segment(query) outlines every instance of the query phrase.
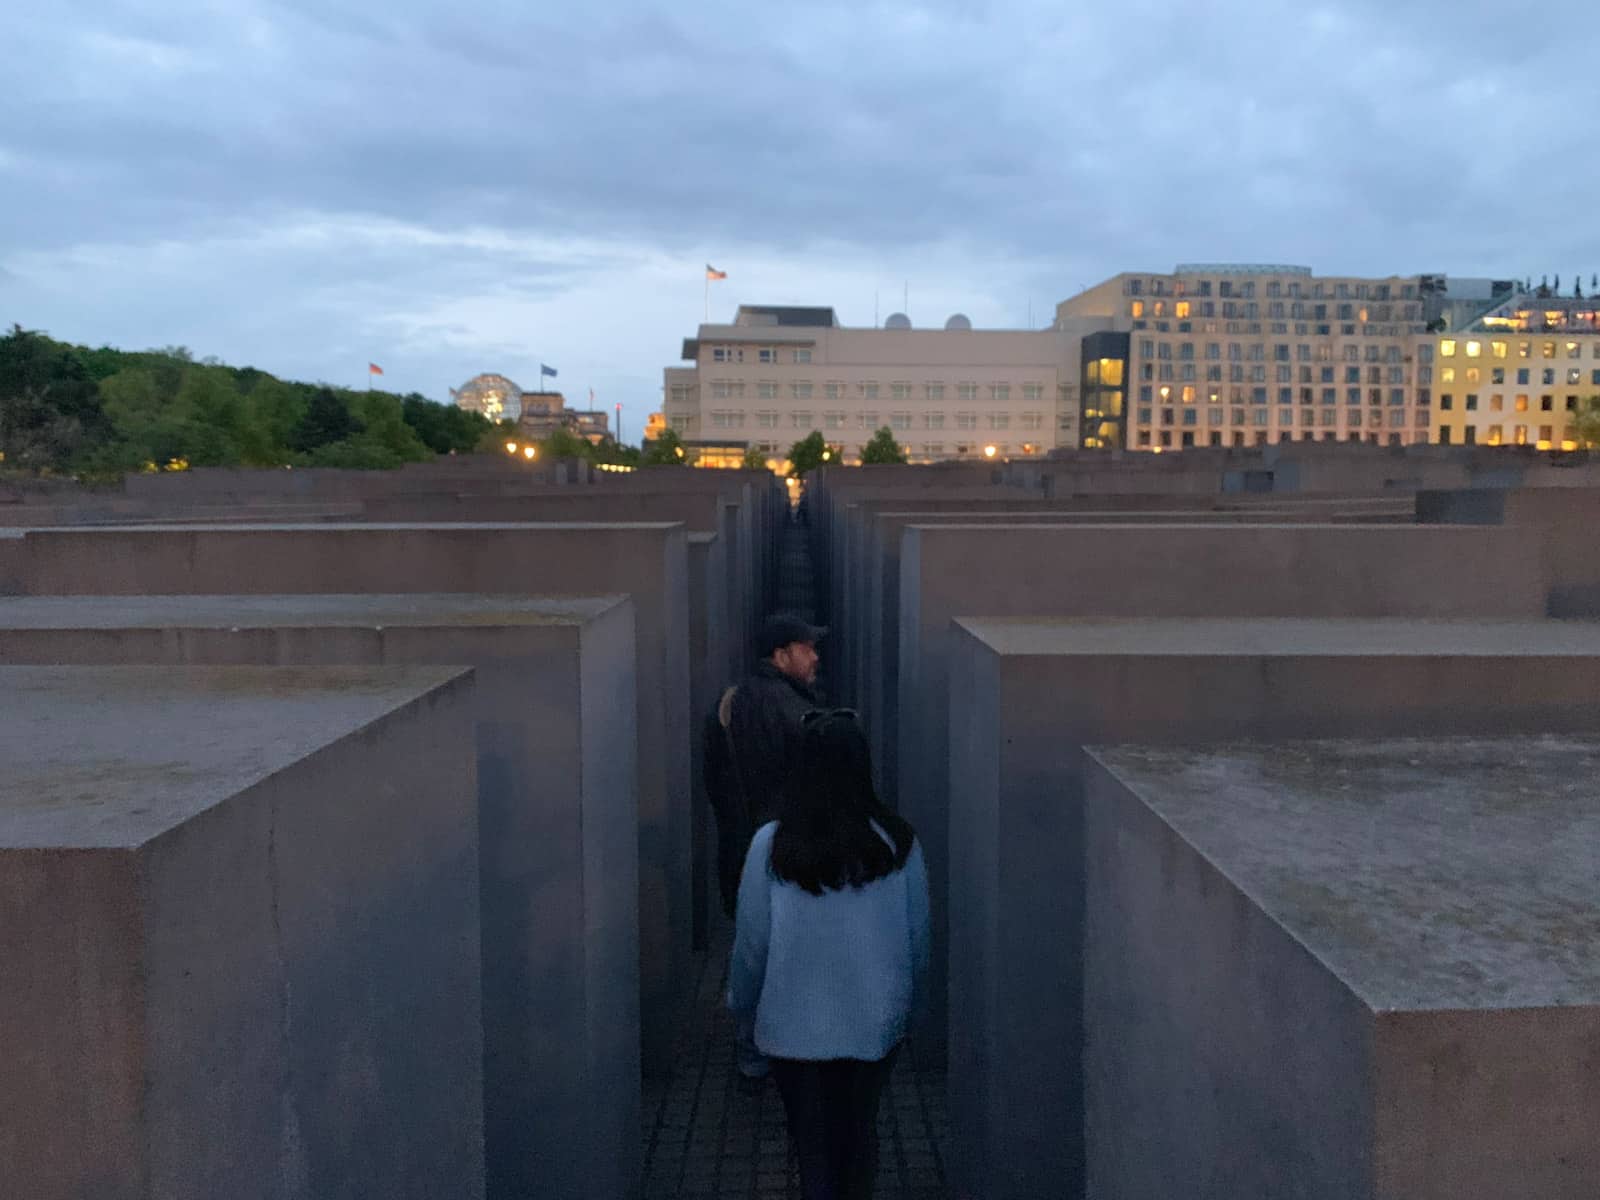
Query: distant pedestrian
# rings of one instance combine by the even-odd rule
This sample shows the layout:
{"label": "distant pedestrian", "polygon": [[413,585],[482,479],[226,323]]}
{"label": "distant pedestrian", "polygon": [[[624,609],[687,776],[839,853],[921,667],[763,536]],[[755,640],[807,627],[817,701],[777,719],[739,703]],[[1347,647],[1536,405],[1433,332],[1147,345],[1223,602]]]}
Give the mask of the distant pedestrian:
{"label": "distant pedestrian", "polygon": [[[718,882],[725,915],[734,916],[742,866],[755,831],[776,816],[779,800],[801,741],[803,719],[822,704],[815,687],[819,661],[817,645],[827,631],[793,615],[779,614],[764,621],[755,649],[759,659],[750,677],[724,691],[703,732],[703,766],[706,791],[717,825]],[[739,1028],[739,1072],[749,1080],[765,1079],[768,1064],[755,1048],[749,1028]]]}
{"label": "distant pedestrian", "polygon": [[867,740],[853,712],[838,710],[811,715],[778,818],[756,832],[745,863],[738,898],[736,932],[729,973],[728,1005],[737,1018],[753,1019],[755,1043],[771,1063],[798,1155],[804,1200],[864,1200],[871,1196],[878,1158],[877,1109],[900,1045],[925,995],[931,948],[928,885],[922,850],[910,825],[881,805],[874,791]]}

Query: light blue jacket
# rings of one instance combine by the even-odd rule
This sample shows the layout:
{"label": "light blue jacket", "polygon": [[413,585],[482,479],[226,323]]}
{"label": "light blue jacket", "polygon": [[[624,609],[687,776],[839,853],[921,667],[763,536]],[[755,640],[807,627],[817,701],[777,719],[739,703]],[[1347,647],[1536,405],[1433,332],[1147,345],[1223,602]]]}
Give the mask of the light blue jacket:
{"label": "light blue jacket", "polygon": [[747,854],[737,902],[736,931],[729,973],[728,1006],[738,1016],[754,1015],[755,1045],[768,1056],[804,1060],[854,1059],[880,1061],[902,1039],[925,998],[930,956],[930,917],[926,867],[920,843],[914,842],[905,867],[863,886],[815,895],[771,875],[770,858],[777,821],[758,830]]}

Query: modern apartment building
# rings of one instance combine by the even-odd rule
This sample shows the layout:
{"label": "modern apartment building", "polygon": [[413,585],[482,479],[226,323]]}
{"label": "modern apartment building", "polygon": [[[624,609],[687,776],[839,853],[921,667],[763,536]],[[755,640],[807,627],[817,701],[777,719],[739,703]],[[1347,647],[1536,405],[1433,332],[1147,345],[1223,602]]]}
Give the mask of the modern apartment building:
{"label": "modern apartment building", "polygon": [[1590,398],[1600,396],[1600,300],[1579,297],[1563,298],[1524,293],[1504,301],[1467,326],[1431,337],[1426,348],[1431,354],[1437,401],[1434,440],[1440,444],[1531,445],[1543,449],[1578,449],[1577,416]]}
{"label": "modern apartment building", "polygon": [[1254,446],[1294,440],[1363,441],[1400,445],[1430,441],[1433,389],[1421,362],[1427,328],[1420,277],[1316,277],[1309,268],[1271,265],[1188,264],[1166,274],[1124,273],[1063,302],[1057,308],[1058,330],[1103,321],[1107,332],[1089,334],[1081,356],[1082,446],[1164,450],[1198,446]]}
{"label": "modern apartment building", "polygon": [[954,315],[939,328],[917,329],[903,314],[892,315],[881,329],[840,326],[832,308],[744,305],[730,325],[707,324],[683,343],[683,359],[694,365],[665,369],[665,423],[690,442],[742,440],[776,456],[816,429],[851,462],[877,430],[887,426],[915,462],[979,456],[991,445],[1000,456],[1025,457],[1076,444],[1079,338],[1065,331],[974,330],[965,316]]}

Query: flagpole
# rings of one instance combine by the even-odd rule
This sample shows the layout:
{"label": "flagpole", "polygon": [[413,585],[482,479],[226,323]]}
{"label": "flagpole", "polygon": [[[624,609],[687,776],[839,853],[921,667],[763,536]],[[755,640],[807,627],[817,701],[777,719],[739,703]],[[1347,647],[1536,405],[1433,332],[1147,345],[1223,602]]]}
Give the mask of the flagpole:
{"label": "flagpole", "polygon": [[710,273],[708,268],[705,274],[704,289],[705,302],[703,323],[709,324],[709,293]]}

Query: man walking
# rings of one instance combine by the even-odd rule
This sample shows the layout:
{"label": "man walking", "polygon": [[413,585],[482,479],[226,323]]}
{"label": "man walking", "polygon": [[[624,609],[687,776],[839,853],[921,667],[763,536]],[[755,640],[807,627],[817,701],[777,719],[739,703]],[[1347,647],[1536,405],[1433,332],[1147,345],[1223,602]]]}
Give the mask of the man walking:
{"label": "man walking", "polygon": [[[793,615],[779,614],[764,621],[755,650],[760,659],[751,675],[738,685],[725,690],[704,728],[704,771],[706,791],[718,826],[717,864],[719,888],[725,915],[733,917],[745,857],[755,832],[776,816],[779,798],[800,740],[804,716],[822,704],[814,689],[819,661],[816,646],[827,631]],[[749,1080],[765,1078],[768,1063],[754,1047],[752,1031],[741,1027],[739,1034],[739,1070]]]}

